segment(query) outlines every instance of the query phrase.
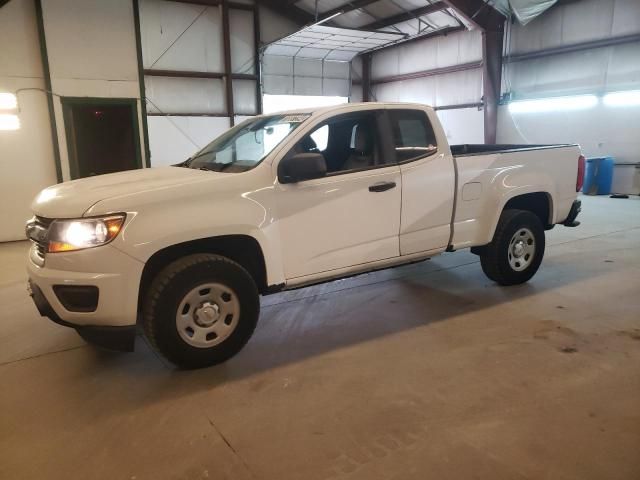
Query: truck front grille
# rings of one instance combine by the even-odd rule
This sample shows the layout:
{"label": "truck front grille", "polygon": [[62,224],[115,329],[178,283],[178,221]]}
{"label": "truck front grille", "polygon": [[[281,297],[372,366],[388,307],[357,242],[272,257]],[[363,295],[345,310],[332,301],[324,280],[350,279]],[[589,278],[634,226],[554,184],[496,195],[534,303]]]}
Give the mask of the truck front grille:
{"label": "truck front grille", "polygon": [[48,248],[48,232],[53,219],[43,218],[45,217],[35,216],[27,225],[27,235],[32,242],[34,242],[38,256],[44,258]]}

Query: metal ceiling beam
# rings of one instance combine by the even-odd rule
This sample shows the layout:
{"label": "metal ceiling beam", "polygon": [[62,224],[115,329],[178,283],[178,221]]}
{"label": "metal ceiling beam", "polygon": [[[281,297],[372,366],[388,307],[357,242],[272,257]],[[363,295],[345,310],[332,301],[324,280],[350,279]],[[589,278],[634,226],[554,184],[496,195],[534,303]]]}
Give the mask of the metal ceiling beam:
{"label": "metal ceiling beam", "polygon": [[482,30],[494,30],[502,26],[505,20],[504,16],[483,0],[442,0],[443,2],[463,16],[466,20]]}
{"label": "metal ceiling beam", "polygon": [[484,135],[485,143],[492,144],[496,142],[497,128],[497,116],[498,106],[501,90],[502,58],[505,17],[485,1],[481,0],[442,0],[470,22],[482,30],[483,72]]}
{"label": "metal ceiling beam", "polygon": [[470,70],[478,69],[482,67],[482,61],[475,61],[477,62],[472,62],[427,70],[403,74],[382,77],[370,81],[372,85],[376,85],[385,83],[389,83],[433,76]]}
{"label": "metal ceiling beam", "polygon": [[230,44],[231,40],[229,13],[229,7],[226,1],[223,0],[222,5],[222,11],[223,43],[224,60],[225,86],[227,112],[229,116],[229,121],[232,128],[235,124],[235,114],[232,76],[232,57]]}
{"label": "metal ceiling beam", "polygon": [[640,42],[640,34],[631,34],[629,35],[619,36],[567,45],[517,54],[508,54],[503,60],[508,63],[530,60],[540,58],[544,58],[550,56],[575,52],[631,43]]}
{"label": "metal ceiling beam", "polygon": [[467,28],[463,26],[457,26],[453,27],[447,27],[404,39],[398,41],[388,45],[372,50],[372,52],[376,52],[412,42],[419,41],[441,36],[445,36],[449,34],[458,32],[463,31],[467,31]]}
{"label": "metal ceiling beam", "polygon": [[354,0],[347,2],[343,5],[324,12],[318,16],[317,22],[335,15],[339,13],[343,14],[359,9],[363,8],[371,4],[375,3],[380,0]]}
{"label": "metal ceiling beam", "polygon": [[367,102],[371,101],[371,66],[372,54],[368,53],[362,56],[362,98],[363,102]]}
{"label": "metal ceiling beam", "polygon": [[[290,19],[299,24],[304,25],[321,22],[337,14],[342,14],[363,8],[380,0],[354,0],[346,2],[340,6],[318,14],[316,19],[316,15],[294,5],[295,1],[269,0],[258,0],[258,3],[263,5]],[[328,22],[325,25],[332,26],[336,26]]]}
{"label": "metal ceiling beam", "polygon": [[359,29],[366,30],[377,30],[391,26],[396,24],[414,19],[421,16],[440,11],[449,7],[447,4],[439,0],[438,2],[408,11],[361,26]]}

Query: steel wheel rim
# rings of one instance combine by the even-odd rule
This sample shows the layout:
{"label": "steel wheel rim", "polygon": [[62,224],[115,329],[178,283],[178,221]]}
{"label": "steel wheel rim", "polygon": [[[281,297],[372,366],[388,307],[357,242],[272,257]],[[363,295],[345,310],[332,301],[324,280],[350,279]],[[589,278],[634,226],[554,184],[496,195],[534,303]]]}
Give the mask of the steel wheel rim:
{"label": "steel wheel rim", "polygon": [[236,328],[240,318],[240,304],[236,293],[228,286],[218,283],[205,283],[194,288],[185,295],[179,305],[176,314],[176,327],[181,339],[191,346],[198,348],[208,348],[219,344],[228,338]]}
{"label": "steel wheel rim", "polygon": [[515,271],[522,271],[526,269],[532,264],[535,254],[536,247],[535,238],[531,230],[527,228],[519,228],[514,234],[511,239],[508,246],[508,260],[511,268]]}

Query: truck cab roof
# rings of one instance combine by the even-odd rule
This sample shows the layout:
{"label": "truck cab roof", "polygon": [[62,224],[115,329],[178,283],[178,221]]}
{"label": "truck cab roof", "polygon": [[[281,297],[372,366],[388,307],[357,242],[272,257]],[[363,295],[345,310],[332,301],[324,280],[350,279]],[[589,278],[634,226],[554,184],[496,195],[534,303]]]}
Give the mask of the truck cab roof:
{"label": "truck cab roof", "polygon": [[432,107],[424,104],[401,102],[351,102],[353,103],[348,103],[331,106],[294,109],[286,110],[265,114],[265,116],[277,114],[294,115],[309,114],[315,116],[326,113],[331,113],[336,112],[347,113],[353,111],[376,109],[391,107],[402,107],[410,109],[417,109],[421,110],[433,108]]}

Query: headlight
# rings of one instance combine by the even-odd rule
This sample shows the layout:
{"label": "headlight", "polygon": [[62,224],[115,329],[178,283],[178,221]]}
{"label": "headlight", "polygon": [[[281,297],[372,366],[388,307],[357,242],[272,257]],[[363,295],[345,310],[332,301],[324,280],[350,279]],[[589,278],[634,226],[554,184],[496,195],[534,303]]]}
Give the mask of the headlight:
{"label": "headlight", "polygon": [[120,231],[126,217],[123,213],[99,218],[93,218],[70,220],[55,220],[51,225],[48,235],[48,252],[51,253],[73,251],[103,245],[108,243],[116,237]]}

